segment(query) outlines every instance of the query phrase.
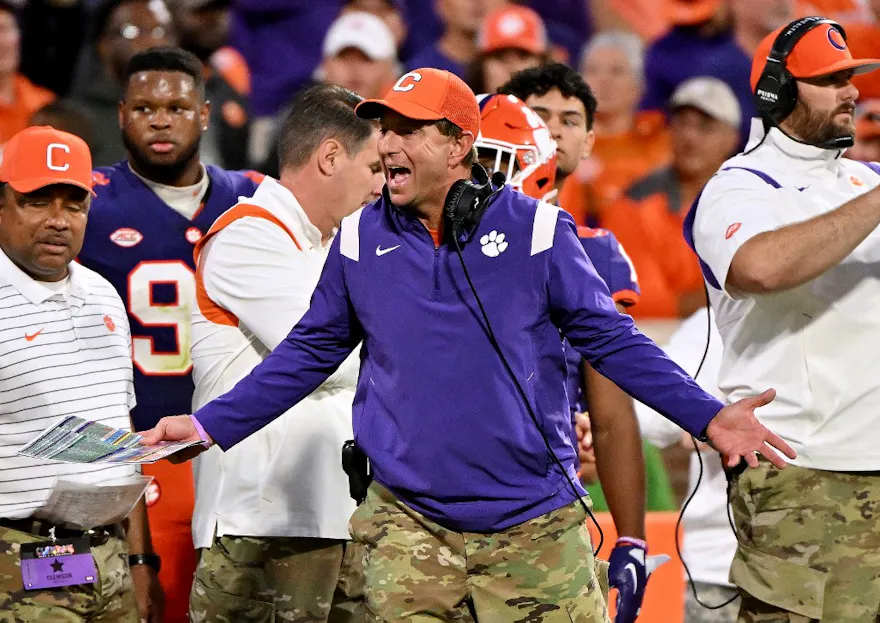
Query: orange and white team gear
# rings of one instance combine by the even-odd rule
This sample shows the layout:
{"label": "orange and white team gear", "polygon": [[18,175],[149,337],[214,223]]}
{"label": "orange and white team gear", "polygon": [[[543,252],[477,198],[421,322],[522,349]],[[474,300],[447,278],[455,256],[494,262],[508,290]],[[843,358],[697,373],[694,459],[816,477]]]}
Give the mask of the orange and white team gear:
{"label": "orange and white team gear", "polygon": [[512,95],[484,95],[478,96],[481,113],[480,132],[474,144],[481,158],[490,157],[494,150],[494,164],[488,168],[506,175],[507,184],[529,196],[540,200],[551,201],[555,196],[554,186],[556,174],[556,153],[557,147],[545,122],[521,100]]}
{"label": "orange and white team gear", "polygon": [[[196,302],[192,326],[193,347],[194,411],[231,389],[284,340],[307,309],[331,245],[307,217],[290,190],[267,176],[250,199],[244,199],[221,216],[196,246]],[[356,352],[318,389],[278,419],[225,452],[215,445],[195,460],[196,497],[193,518],[193,537],[196,548],[210,548],[215,537],[227,535],[263,537],[308,537],[349,540],[348,521],[355,508],[339,456],[343,442],[353,438],[351,415],[360,359]]]}

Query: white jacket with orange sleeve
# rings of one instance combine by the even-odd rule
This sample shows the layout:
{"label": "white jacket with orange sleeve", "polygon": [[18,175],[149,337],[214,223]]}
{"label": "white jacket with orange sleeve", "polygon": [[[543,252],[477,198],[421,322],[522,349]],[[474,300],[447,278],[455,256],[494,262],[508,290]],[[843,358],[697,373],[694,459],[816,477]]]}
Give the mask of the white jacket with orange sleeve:
{"label": "white jacket with orange sleeve", "polygon": [[[322,240],[321,233],[309,220],[291,191],[267,176],[252,198],[243,199],[219,218],[197,247],[197,307],[193,317],[193,343],[194,411],[230,389],[279,344],[307,310],[332,242]],[[356,506],[348,492],[348,480],[341,467],[341,445],[352,436],[351,409],[358,372],[359,359],[357,350],[319,389],[272,423],[225,453],[216,445],[196,459],[195,467],[196,497],[193,519],[193,535],[196,548],[209,547],[215,535],[349,539],[348,521]]]}

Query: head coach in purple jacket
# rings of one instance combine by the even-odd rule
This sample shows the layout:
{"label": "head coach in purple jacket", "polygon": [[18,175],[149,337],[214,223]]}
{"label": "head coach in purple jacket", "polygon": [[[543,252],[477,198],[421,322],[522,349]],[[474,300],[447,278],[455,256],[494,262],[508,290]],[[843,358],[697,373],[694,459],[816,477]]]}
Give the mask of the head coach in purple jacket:
{"label": "head coach in purple jacket", "polygon": [[371,461],[375,481],[351,521],[352,537],[366,545],[366,605],[380,620],[395,621],[419,617],[469,621],[606,621],[606,607],[595,580],[580,485],[575,476],[561,334],[602,374],[697,437],[710,440],[732,466],[742,459],[756,466],[758,452],[784,467],[784,461],[770,446],[795,456],[785,442],[759,424],[752,411],[774,399],[772,390],[726,407],[703,391],[618,311],[578,240],[574,222],[565,212],[505,187],[496,190],[472,163],[480,114],[474,94],[454,74],[434,69],[418,69],[402,76],[383,99],[361,102],[356,114],[380,121],[379,153],[387,180],[383,198],[343,220],[307,313],[274,352],[232,390],[192,415],[163,419],[143,440],[200,440],[228,449],[282,414],[326,380],[358,343],[363,342],[360,376],[353,408],[355,439]]}

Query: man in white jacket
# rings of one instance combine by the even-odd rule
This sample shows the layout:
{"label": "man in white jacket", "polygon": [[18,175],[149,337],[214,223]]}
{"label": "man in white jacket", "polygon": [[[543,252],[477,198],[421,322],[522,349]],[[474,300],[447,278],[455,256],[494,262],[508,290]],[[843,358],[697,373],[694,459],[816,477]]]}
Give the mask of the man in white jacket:
{"label": "man in white jacket", "polygon": [[[699,603],[690,584],[685,586],[686,623],[732,623],[736,621],[739,604],[738,600],[729,601],[737,594],[728,579],[730,567],[736,548],[736,539],[728,522],[727,503],[727,481],[718,452],[698,441],[700,456],[695,453],[690,456],[689,477],[689,493],[695,490],[702,460],[702,478],[683,518],[683,540],[682,555],[690,571]],[[723,396],[717,385],[723,350],[720,334],[715,326],[712,312],[701,308],[684,321],[663,348],[669,357],[694,377],[703,389],[719,398]],[[642,437],[659,447],[668,447],[681,442],[689,449],[694,449],[691,437],[658,413],[642,403],[636,402],[635,406]],[[715,607],[728,601],[728,605],[719,609],[706,609],[701,603]]]}
{"label": "man in white jacket", "polygon": [[784,472],[764,461],[735,477],[730,500],[739,537],[730,577],[742,595],[739,621],[845,621],[849,623],[876,623],[880,609],[880,527],[878,520],[880,493],[880,317],[875,312],[880,299],[880,165],[840,157],[855,137],[854,110],[859,93],[851,77],[880,68],[880,59],[853,59],[842,26],[821,17],[804,17],[773,32],[756,49],[750,78],[761,119],[755,120],[745,152],[728,160],[706,186],[685,221],[685,232],[699,256],[724,347],[718,384],[729,404],[770,384],[778,398],[758,411],[758,419],[788,442],[798,455]]}
{"label": "man in white jacket", "polygon": [[[341,446],[352,434],[351,409],[358,372],[358,357],[356,352],[317,391],[266,428],[226,453],[216,446],[197,458],[193,537],[201,556],[189,604],[192,621],[363,621],[361,554],[349,541],[348,521],[355,508],[341,464]],[[357,118],[353,110],[362,98],[340,87],[321,85],[299,96],[282,128],[279,143],[280,181],[266,177],[252,198],[245,198],[221,216],[196,247],[198,308],[193,319],[194,410],[229,390],[285,338],[307,309],[340,220],[380,194],[383,179],[377,149],[378,128],[371,122]]]}

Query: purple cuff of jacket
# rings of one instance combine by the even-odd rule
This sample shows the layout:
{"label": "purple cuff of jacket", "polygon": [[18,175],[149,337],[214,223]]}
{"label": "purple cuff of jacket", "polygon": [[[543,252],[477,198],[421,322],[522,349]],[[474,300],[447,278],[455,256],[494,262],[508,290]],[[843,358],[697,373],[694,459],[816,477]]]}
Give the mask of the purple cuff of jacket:
{"label": "purple cuff of jacket", "polygon": [[190,415],[192,422],[205,446],[206,447],[210,447],[213,443],[203,427],[198,420],[194,415]]}

